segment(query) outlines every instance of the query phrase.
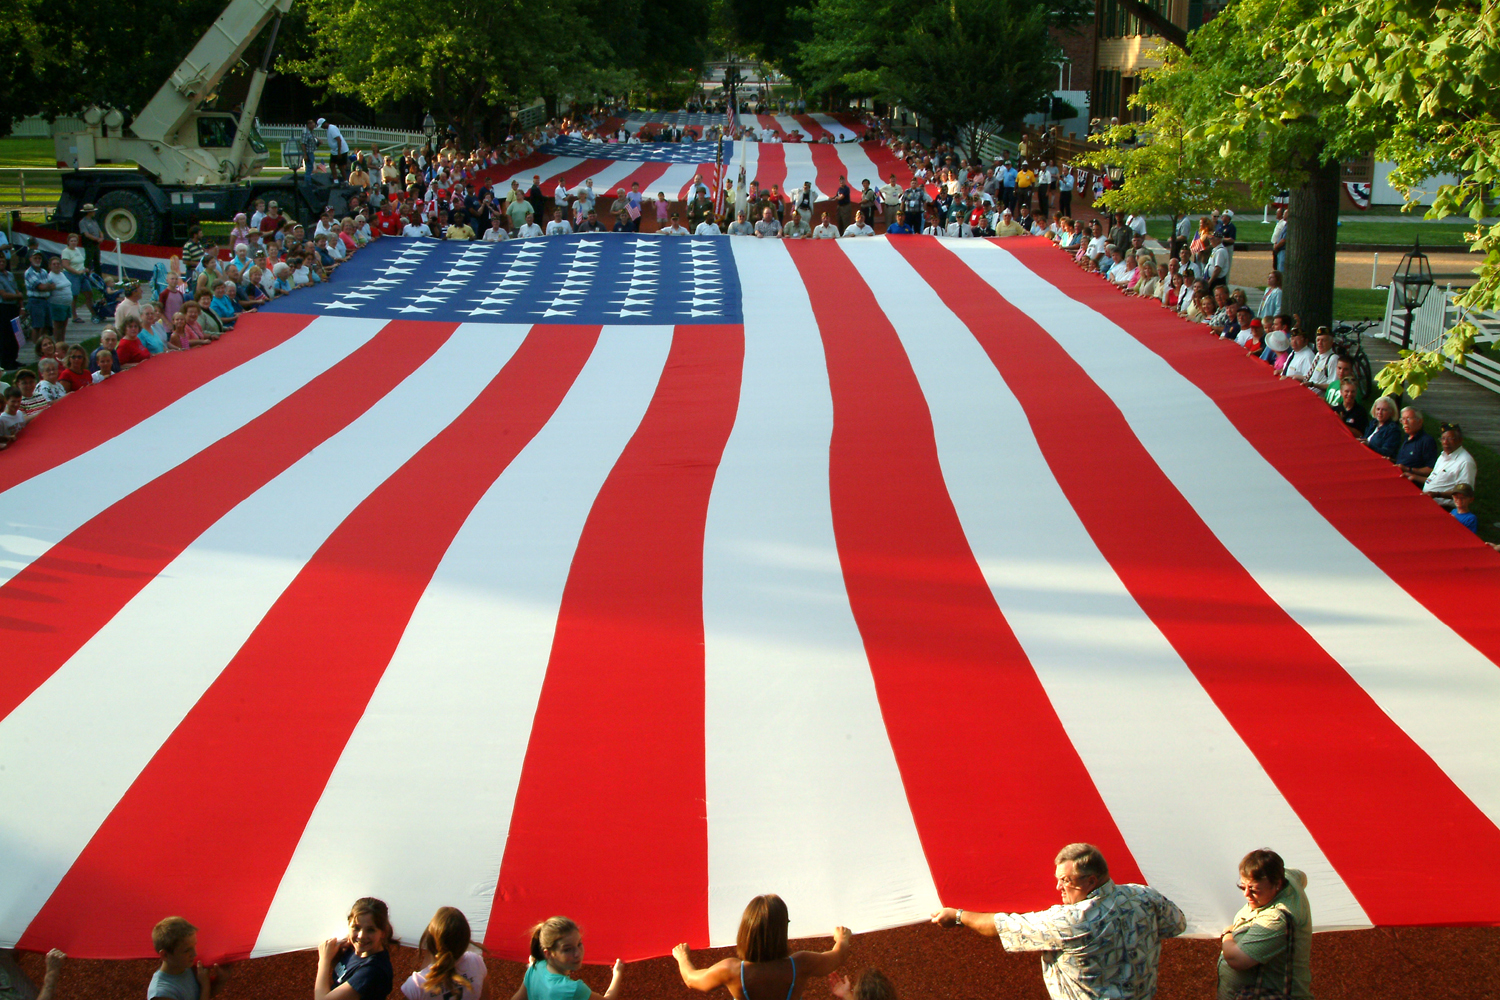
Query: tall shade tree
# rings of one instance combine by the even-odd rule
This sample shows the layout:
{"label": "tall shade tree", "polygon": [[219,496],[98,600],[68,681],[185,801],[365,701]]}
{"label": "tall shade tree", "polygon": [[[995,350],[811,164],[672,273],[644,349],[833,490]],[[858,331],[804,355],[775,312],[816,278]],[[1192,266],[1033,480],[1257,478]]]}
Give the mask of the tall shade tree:
{"label": "tall shade tree", "polygon": [[1238,193],[1231,184],[1221,179],[1218,152],[1186,140],[1188,127],[1182,120],[1163,116],[1141,126],[1117,125],[1106,128],[1098,137],[1098,146],[1076,162],[1099,171],[1117,169],[1122,172],[1122,183],[1097,198],[1094,205],[1110,210],[1140,215],[1170,215],[1174,235],[1180,220],[1185,216],[1206,214]]}
{"label": "tall shade tree", "polygon": [[910,17],[905,33],[894,33],[882,52],[884,63],[879,75],[886,93],[931,123],[937,134],[956,137],[968,146],[970,157],[977,162],[981,140],[986,131],[1021,121],[1026,115],[1044,107],[1057,81],[1056,60],[1061,51],[1050,37],[1047,9],[1024,0],[952,0],[939,4],[928,4]]}
{"label": "tall shade tree", "polygon": [[1044,105],[1057,81],[1056,60],[1061,52],[1048,30],[1063,19],[1075,24],[1073,3],[1054,8],[1018,0],[930,0],[916,4],[887,3],[874,5],[853,0],[819,0],[801,20],[808,23],[810,38],[798,46],[799,70],[815,91],[841,93],[856,97],[878,96],[906,107],[925,119],[937,134],[963,142],[975,159],[983,133],[1016,123]]}
{"label": "tall shade tree", "polygon": [[[1187,51],[1162,46],[1163,67],[1149,74],[1132,102],[1153,123],[1187,126],[1180,136],[1193,170],[1201,170],[1203,178],[1229,178],[1246,183],[1254,200],[1266,202],[1279,190],[1290,190],[1285,294],[1286,310],[1299,316],[1304,326],[1331,324],[1342,159],[1368,154],[1390,120],[1377,109],[1353,108],[1314,85],[1310,77],[1289,74],[1285,54],[1266,41],[1286,36],[1321,9],[1314,0],[1234,0],[1212,22],[1189,34]],[[1255,96],[1279,80],[1289,98],[1283,114],[1266,114],[1255,106]],[[1150,164],[1151,151],[1111,151],[1130,177],[1133,163]]]}
{"label": "tall shade tree", "polygon": [[[1316,106],[1340,105],[1348,115],[1385,121],[1373,146],[1377,158],[1397,164],[1390,180],[1413,202],[1428,180],[1439,174],[1457,174],[1459,181],[1435,185],[1427,215],[1432,219],[1465,213],[1476,222],[1470,248],[1482,256],[1475,283],[1459,298],[1462,305],[1479,310],[1500,310],[1500,225],[1481,226],[1481,220],[1495,211],[1493,189],[1500,180],[1500,124],[1495,95],[1500,86],[1500,6],[1490,0],[1349,0],[1309,10],[1308,16],[1265,38],[1261,53],[1278,68],[1274,76],[1242,94],[1235,108],[1241,131],[1262,127],[1266,121],[1303,118]],[[1465,321],[1451,332],[1440,352],[1407,352],[1377,375],[1383,390],[1419,394],[1448,357],[1460,361],[1472,349],[1476,328]]]}
{"label": "tall shade tree", "polygon": [[0,135],[8,132],[19,118],[37,114],[51,116],[76,114],[91,106],[120,109],[128,117],[147,103],[227,5],[225,0],[133,0],[127,17],[101,16],[97,4],[80,0],[60,0],[54,3],[17,0],[0,17],[0,50],[8,54],[0,71]]}

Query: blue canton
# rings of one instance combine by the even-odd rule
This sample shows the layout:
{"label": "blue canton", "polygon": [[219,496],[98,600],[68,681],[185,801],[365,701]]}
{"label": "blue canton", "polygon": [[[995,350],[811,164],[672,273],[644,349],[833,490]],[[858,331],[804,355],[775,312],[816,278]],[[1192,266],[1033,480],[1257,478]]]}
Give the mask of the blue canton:
{"label": "blue canton", "polygon": [[386,237],[368,246],[337,271],[331,282],[298,290],[263,307],[268,312],[456,322],[673,325],[697,323],[737,324],[742,322],[740,287],[727,237],[673,237],[654,235],[595,233],[486,243]]}

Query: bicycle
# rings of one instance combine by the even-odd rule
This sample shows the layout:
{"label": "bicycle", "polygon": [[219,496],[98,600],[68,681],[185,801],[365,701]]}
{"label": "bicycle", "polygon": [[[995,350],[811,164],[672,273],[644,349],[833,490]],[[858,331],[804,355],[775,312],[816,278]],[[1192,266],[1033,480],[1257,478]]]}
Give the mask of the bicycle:
{"label": "bicycle", "polygon": [[1353,362],[1355,378],[1360,391],[1361,398],[1372,398],[1374,387],[1373,369],[1369,358],[1362,346],[1362,333],[1379,325],[1378,320],[1362,320],[1351,323],[1342,322],[1335,325],[1333,330],[1335,345],[1339,353],[1348,355]]}

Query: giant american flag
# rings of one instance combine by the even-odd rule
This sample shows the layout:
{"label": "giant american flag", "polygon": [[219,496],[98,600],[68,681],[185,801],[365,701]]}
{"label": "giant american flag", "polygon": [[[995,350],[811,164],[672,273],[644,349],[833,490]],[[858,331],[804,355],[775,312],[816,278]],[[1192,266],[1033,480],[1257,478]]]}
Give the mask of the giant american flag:
{"label": "giant american flag", "polygon": [[1183,906],[1194,934],[1216,935],[1238,906],[1236,862],[1266,845],[1306,872],[1318,927],[1496,923],[1500,805],[1500,558],[1352,438],[1320,399],[1151,303],[1124,298],[1040,239],[944,240],[917,236],[801,242],[602,234],[487,244],[385,239],[360,252],[329,284],[282,298],[209,348],[164,357],[56,403],[1,458],[0,943],[107,958],[148,954],[148,927],[171,912],[198,924],[205,959],[306,949],[337,930],[352,899],[378,895],[410,938],[439,905],[459,906],[489,949],[519,958],[532,922],[563,912],[585,925],[594,955],[632,959],[732,941],[746,900],[771,890],[791,899],[794,937],[922,921],[939,904],[1018,911],[1055,903],[1050,861],[1063,843],[1098,843],[1119,881],[1148,881]]}

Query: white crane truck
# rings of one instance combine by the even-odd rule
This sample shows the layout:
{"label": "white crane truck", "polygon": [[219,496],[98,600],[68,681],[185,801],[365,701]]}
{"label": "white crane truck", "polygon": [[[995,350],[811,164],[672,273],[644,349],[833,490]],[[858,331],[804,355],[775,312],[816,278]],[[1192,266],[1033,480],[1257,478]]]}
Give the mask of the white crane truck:
{"label": "white crane truck", "polygon": [[[269,72],[276,31],[293,0],[231,0],[228,6],[159,90],[124,129],[120,111],[88,110],[84,130],[54,133],[57,161],[74,169],[62,174],[62,193],[51,223],[64,231],[76,230],[82,204],[94,203],[106,239],[147,244],[179,243],[193,223],[209,220],[229,220],[261,198],[275,200],[294,218],[312,218],[330,203],[340,212],[353,189],[333,181],[328,175],[303,170],[300,177],[257,178],[270,156],[255,128],[255,116]],[[253,69],[240,114],[203,110],[213,100],[224,77],[268,23],[273,26],[260,64]],[[89,169],[105,163],[137,163],[138,171]]]}

